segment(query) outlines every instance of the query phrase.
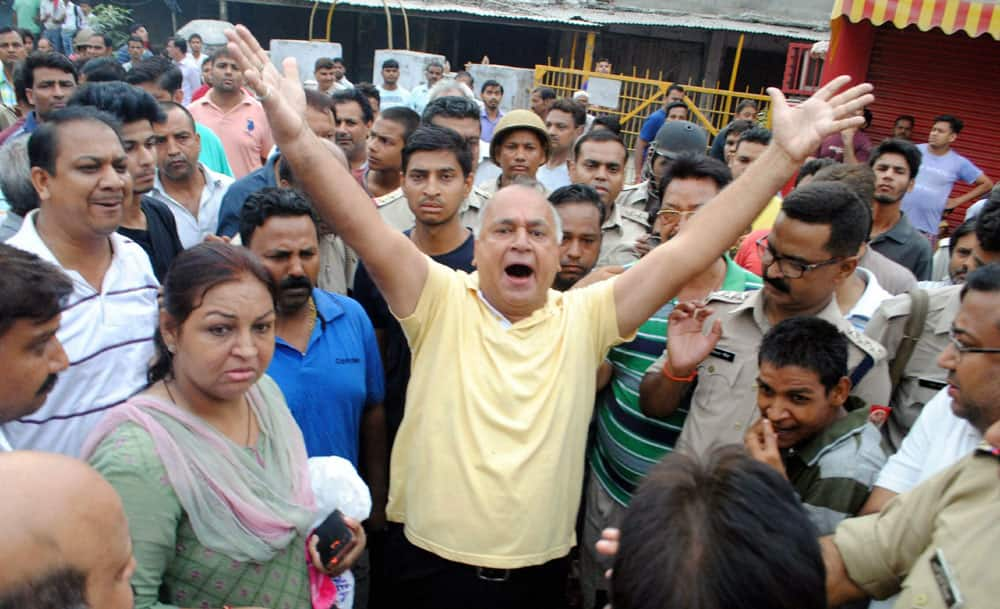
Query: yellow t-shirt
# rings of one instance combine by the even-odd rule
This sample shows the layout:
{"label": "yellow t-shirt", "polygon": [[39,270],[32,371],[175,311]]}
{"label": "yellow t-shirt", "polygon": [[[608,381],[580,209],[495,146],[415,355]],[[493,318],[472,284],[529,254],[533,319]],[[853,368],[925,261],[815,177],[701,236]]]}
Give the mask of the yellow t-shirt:
{"label": "yellow t-shirt", "polygon": [[414,314],[400,320],[414,354],[405,412],[392,453],[388,519],[404,523],[409,542],[449,560],[489,568],[517,568],[540,564],[567,554],[575,543],[574,524],[582,486],[586,437],[594,401],[597,368],[610,347],[626,339],[619,338],[612,280],[564,293],[550,291],[546,305],[506,330],[478,294],[478,275],[455,271],[428,259],[429,273]]}
{"label": "yellow t-shirt", "polygon": [[771,199],[767,205],[757,217],[752,224],[752,230],[768,229],[772,227],[778,214],[781,210],[781,206],[783,201],[782,197],[776,195]]}

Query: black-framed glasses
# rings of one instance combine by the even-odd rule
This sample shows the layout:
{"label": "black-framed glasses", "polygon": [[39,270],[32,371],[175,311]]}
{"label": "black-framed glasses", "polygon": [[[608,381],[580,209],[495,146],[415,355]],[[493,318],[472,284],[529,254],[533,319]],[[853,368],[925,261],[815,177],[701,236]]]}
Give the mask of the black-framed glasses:
{"label": "black-framed glasses", "polygon": [[792,279],[800,278],[807,272],[842,261],[844,257],[834,257],[827,260],[815,263],[806,263],[782,256],[774,251],[770,243],[765,243],[766,237],[762,237],[755,241],[763,270],[773,264],[777,264],[782,274],[785,278]]}
{"label": "black-framed glasses", "polygon": [[954,328],[949,329],[948,338],[950,343],[961,356],[967,353],[1000,353],[1000,348],[978,347],[971,347],[963,344],[959,339]]}

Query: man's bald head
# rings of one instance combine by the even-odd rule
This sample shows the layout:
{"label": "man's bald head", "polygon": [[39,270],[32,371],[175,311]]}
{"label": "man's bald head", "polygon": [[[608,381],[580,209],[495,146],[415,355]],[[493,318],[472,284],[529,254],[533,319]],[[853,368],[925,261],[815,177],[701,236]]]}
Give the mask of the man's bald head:
{"label": "man's bald head", "polygon": [[123,506],[113,487],[84,462],[57,454],[23,451],[0,454],[0,484],[5,496],[0,505],[0,550],[0,592],[37,578],[59,568],[75,568],[86,577],[86,598],[89,606],[104,609],[128,609],[133,601],[129,579],[134,568],[131,552],[131,543]]}

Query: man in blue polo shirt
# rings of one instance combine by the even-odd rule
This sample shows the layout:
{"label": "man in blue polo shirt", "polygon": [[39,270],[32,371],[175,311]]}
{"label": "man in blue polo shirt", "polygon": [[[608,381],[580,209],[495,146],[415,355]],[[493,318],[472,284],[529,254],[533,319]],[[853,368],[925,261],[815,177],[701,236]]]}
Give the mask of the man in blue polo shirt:
{"label": "man in blue polo shirt", "polygon": [[278,291],[275,353],[267,372],[282,389],[291,412],[302,430],[308,456],[339,456],[349,460],[361,471],[372,490],[375,511],[384,508],[386,459],[383,400],[384,394],[383,370],[373,328],[361,306],[349,298],[314,288],[320,267],[318,235],[315,213],[307,200],[295,190],[267,188],[248,197],[240,218],[240,234],[243,244],[260,257],[275,282]]}

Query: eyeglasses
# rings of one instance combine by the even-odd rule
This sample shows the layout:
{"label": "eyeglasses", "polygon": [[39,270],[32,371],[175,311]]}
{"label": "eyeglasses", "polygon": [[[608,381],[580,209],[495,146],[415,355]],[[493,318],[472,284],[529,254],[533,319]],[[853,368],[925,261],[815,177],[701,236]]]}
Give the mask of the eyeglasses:
{"label": "eyeglasses", "polygon": [[967,353],[1000,353],[1000,348],[972,347],[965,345],[959,341],[955,328],[951,328],[949,331],[948,336],[950,343],[961,356]]}
{"label": "eyeglasses", "polygon": [[663,217],[667,220],[673,221],[686,220],[695,214],[699,210],[687,211],[682,211],[671,208],[663,208],[657,212],[657,215]]}
{"label": "eyeglasses", "polygon": [[814,263],[805,263],[782,256],[775,252],[769,243],[764,243],[766,237],[762,237],[755,242],[762,265],[762,269],[765,269],[776,262],[783,276],[788,279],[793,279],[800,278],[807,272],[842,261],[844,257],[837,257],[831,258],[825,261]]}

